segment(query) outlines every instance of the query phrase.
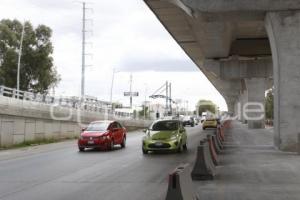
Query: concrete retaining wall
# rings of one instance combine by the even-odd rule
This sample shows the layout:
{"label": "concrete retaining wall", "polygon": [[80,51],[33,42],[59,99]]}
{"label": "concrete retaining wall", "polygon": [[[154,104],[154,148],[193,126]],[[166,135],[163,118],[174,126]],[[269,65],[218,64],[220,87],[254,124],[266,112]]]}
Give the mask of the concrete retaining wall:
{"label": "concrete retaining wall", "polygon": [[[92,111],[81,111],[74,109],[60,107],[34,102],[24,101],[6,97],[0,97],[0,147],[9,146],[27,141],[39,140],[52,138],[57,139],[74,137],[79,135],[82,126],[84,126],[90,122],[96,120],[113,119],[115,117]],[[152,121],[137,120],[127,119],[121,118],[123,119],[116,119],[128,129],[144,128],[148,126]]]}

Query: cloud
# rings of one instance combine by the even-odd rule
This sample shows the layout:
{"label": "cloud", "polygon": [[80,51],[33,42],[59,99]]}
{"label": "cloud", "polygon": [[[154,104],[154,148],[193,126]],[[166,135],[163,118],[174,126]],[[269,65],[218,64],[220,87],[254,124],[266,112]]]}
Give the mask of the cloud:
{"label": "cloud", "polygon": [[[120,72],[115,75],[114,98],[125,103],[129,100],[123,96],[123,91],[128,91],[129,85],[129,76],[132,72],[134,76],[134,90],[139,91],[141,96],[133,100],[137,105],[144,100],[145,82],[147,85],[149,93],[155,90],[167,80],[172,81],[174,88],[174,97],[189,100],[191,109],[200,98],[211,99],[220,104],[222,109],[227,109],[224,100],[169,34],[142,0],[122,0],[104,0],[96,1],[90,0],[95,3],[86,6],[93,8],[93,12],[87,11],[87,18],[92,19],[93,23],[87,23],[87,30],[93,30],[93,35],[87,34],[87,41],[94,44],[87,46],[87,53],[93,53],[93,58],[87,57],[87,64],[94,65],[86,69],[86,94],[105,100],[109,100],[112,72],[112,68],[117,68]],[[32,25],[44,24],[53,29],[54,63],[62,79],[56,91],[56,95],[80,95],[81,67],[81,43],[82,9],[81,5],[72,0],[1,0],[0,18],[6,18],[32,21]]]}
{"label": "cloud", "polygon": [[154,59],[151,57],[146,58],[142,57],[140,57],[133,59],[129,56],[125,58],[127,59],[126,60],[122,60],[122,65],[119,69],[122,71],[128,71],[126,72],[135,71],[149,71],[150,68],[153,71],[165,71],[182,72],[187,71],[185,72],[192,71],[198,71],[198,69],[195,64],[191,61],[186,59],[178,59],[162,58]]}

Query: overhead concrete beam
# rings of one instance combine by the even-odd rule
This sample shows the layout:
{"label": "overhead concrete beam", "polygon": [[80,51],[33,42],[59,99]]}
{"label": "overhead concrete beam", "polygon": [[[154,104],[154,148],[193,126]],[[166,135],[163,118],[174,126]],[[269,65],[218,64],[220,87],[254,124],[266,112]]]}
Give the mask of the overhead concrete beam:
{"label": "overhead concrete beam", "polygon": [[188,18],[188,22],[190,25],[193,33],[194,33],[199,45],[202,49],[203,54],[207,58],[221,58],[228,57],[228,56],[230,52],[231,44],[234,39],[234,35],[233,34],[234,28],[233,24],[226,22],[206,22],[200,17],[195,18],[197,19],[192,18]]}
{"label": "overhead concrete beam", "polygon": [[[243,21],[243,22],[252,21],[260,21],[264,19],[265,13],[261,11],[257,12],[249,11],[244,11],[226,12],[214,13],[204,12],[198,11],[198,10],[194,8],[193,12],[193,16],[197,17],[196,18],[201,16],[202,20],[206,22],[235,22],[235,23]],[[239,16],[239,18],[236,17]]]}
{"label": "overhead concrete beam", "polygon": [[230,55],[236,55],[248,57],[270,56],[271,56],[271,49],[270,47],[268,38],[251,38],[249,39],[238,39],[234,41],[233,42],[231,46],[230,53]]}
{"label": "overhead concrete beam", "polygon": [[[192,59],[202,62],[201,59],[208,58],[226,58],[233,55],[248,56],[261,56],[270,55],[270,47],[266,38],[267,36],[264,25],[264,19],[265,13],[261,11],[248,11],[220,12],[219,13],[201,12],[193,5],[191,6],[187,5],[193,1],[175,0],[145,0],[145,1],[172,36]],[[202,70],[200,65],[197,66]]]}
{"label": "overhead concrete beam", "polygon": [[249,78],[253,77],[264,78],[272,78],[273,74],[273,66],[271,57],[268,57],[264,58],[248,60],[232,59],[225,60],[221,60],[205,59],[204,64],[204,66],[210,66],[206,68],[209,71],[217,77],[219,77],[222,79],[227,80],[231,80]]}
{"label": "overhead concrete beam", "polygon": [[246,11],[272,11],[293,10],[300,9],[300,1],[294,0],[239,0],[215,0],[211,1],[207,0],[180,0],[188,7],[190,7],[195,8],[202,12],[223,12]]}

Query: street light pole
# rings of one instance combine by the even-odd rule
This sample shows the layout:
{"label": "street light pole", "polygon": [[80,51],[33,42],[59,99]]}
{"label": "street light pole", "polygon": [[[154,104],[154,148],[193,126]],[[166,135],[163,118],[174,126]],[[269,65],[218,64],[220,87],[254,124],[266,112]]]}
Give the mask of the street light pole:
{"label": "street light pole", "polygon": [[130,107],[132,110],[132,103],[133,105],[132,98],[132,74],[130,74]]}
{"label": "street light pole", "polygon": [[116,71],[116,70],[117,69],[113,68],[112,80],[111,84],[110,97],[110,103],[112,108],[113,108],[112,104],[113,96],[112,97],[113,93],[112,95],[113,91],[114,78]]}
{"label": "street light pole", "polygon": [[186,115],[188,115],[188,100],[186,100]]}
{"label": "street light pole", "polygon": [[173,112],[172,114],[172,92],[171,81],[169,84],[169,104],[171,116],[172,116]]}
{"label": "street light pole", "polygon": [[85,6],[85,2],[81,3],[83,4],[83,8],[82,23],[82,65],[81,82],[81,98],[84,98],[85,92],[85,31],[86,33],[85,26],[85,21],[86,21],[85,17],[85,13],[86,9]]}
{"label": "street light pole", "polygon": [[20,66],[22,53],[22,49],[24,36],[24,33],[25,21],[22,26],[22,30],[20,43],[19,52],[18,58],[17,71],[17,97],[19,100],[19,96],[20,82]]}
{"label": "street light pole", "polygon": [[169,102],[168,98],[169,96],[167,95],[169,95],[168,91],[168,87],[169,87],[168,81],[167,80],[165,85],[166,87],[166,100],[165,111],[165,115],[168,116],[168,108],[169,110],[168,104],[168,100]]}
{"label": "street light pole", "polygon": [[144,120],[146,120],[146,103],[147,89],[147,84],[145,84],[145,95],[144,108]]}

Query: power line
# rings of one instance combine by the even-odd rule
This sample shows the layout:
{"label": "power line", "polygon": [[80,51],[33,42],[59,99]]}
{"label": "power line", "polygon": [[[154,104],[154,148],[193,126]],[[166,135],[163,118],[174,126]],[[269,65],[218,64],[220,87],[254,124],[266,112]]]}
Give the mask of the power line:
{"label": "power line", "polygon": [[[165,88],[165,84],[164,84],[154,92],[154,91],[152,95],[156,95],[156,94],[159,94],[165,91],[166,88]],[[162,89],[163,89],[163,90]],[[161,91],[162,90],[162,91]]]}

